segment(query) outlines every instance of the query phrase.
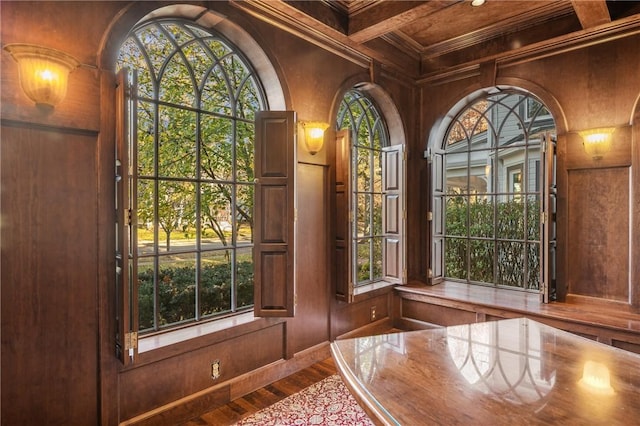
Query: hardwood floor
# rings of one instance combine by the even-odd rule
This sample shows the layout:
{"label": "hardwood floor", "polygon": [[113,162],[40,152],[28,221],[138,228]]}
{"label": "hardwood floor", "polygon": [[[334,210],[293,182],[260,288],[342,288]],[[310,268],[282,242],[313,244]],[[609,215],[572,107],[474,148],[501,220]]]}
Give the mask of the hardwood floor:
{"label": "hardwood floor", "polygon": [[185,426],[193,426],[214,425],[219,426],[230,425],[303,389],[338,372],[332,359],[328,358],[264,387],[246,395],[190,421],[182,424]]}

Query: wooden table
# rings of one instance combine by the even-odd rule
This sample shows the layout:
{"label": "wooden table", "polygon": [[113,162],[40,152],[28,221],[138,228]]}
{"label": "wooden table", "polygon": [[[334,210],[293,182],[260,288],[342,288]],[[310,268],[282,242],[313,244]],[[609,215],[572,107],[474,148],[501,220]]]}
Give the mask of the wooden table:
{"label": "wooden table", "polygon": [[640,424],[640,355],[595,342],[524,318],[519,318],[442,328],[339,340],[331,343],[331,350],[338,369],[348,388],[375,423],[386,425],[519,425],[558,424],[569,425],[616,424],[625,425]]}

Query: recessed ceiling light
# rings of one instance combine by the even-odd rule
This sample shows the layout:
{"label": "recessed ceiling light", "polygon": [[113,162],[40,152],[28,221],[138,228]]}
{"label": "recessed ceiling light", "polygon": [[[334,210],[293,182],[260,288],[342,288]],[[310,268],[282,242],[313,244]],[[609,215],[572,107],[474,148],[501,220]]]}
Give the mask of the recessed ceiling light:
{"label": "recessed ceiling light", "polygon": [[485,0],[471,0],[471,6],[480,6],[484,4],[485,2]]}

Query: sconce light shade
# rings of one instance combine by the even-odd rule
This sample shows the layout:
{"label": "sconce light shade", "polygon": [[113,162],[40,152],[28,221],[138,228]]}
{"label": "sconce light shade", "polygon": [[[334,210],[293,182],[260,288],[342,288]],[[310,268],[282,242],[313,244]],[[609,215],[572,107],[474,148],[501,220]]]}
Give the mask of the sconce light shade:
{"label": "sconce light shade", "polygon": [[4,47],[18,63],[20,84],[26,95],[38,105],[52,107],[58,104],[65,97],[67,90],[68,74],[81,65],[76,59],[65,53],[57,50],[35,45],[25,44],[9,44]]}
{"label": "sconce light shade", "polygon": [[594,160],[601,159],[605,153],[609,151],[611,147],[612,135],[615,130],[614,126],[609,128],[598,128],[586,130],[578,132],[583,140],[583,146],[587,154],[591,155]]}
{"label": "sconce light shade", "polygon": [[329,127],[329,124],[321,122],[304,122],[302,123],[304,130],[305,144],[310,154],[314,155],[322,149],[324,142],[324,134],[325,130]]}

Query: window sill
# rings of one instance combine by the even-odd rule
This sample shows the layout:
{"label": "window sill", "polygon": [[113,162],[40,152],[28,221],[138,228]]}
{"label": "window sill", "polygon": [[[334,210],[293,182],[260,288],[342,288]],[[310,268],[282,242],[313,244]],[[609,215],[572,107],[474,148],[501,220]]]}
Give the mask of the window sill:
{"label": "window sill", "polygon": [[401,298],[414,300],[442,306],[474,312],[496,318],[527,316],[542,322],[549,321],[561,321],[589,327],[594,326],[616,331],[638,333],[640,329],[640,313],[628,312],[596,304],[561,302],[541,303],[539,294],[513,290],[478,286],[455,282],[446,281],[432,286],[416,282],[401,286],[396,286],[395,291]]}
{"label": "window sill", "polygon": [[388,291],[393,291],[393,288],[398,284],[385,281],[377,281],[377,282],[353,288],[353,297],[354,301],[357,301],[367,299],[380,293],[384,293]]}
{"label": "window sill", "polygon": [[199,337],[208,335],[245,324],[251,323],[256,320],[253,311],[221,319],[198,324],[179,329],[156,334],[149,336],[141,337],[138,342],[138,353],[140,354],[151,351]]}

